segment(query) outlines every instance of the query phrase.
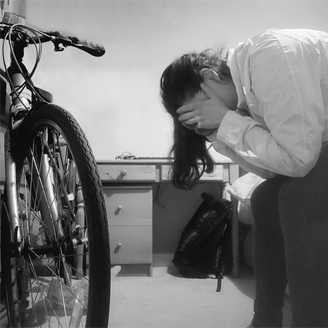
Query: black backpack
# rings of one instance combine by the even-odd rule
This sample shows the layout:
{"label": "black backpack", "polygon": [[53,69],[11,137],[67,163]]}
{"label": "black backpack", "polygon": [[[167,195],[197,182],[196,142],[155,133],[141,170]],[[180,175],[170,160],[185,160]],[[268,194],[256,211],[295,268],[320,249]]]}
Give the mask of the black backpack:
{"label": "black backpack", "polygon": [[216,198],[205,192],[201,194],[203,201],[194,214],[182,232],[180,240],[172,262],[183,276],[189,278],[217,278],[217,291],[221,291],[221,281],[224,275],[230,272],[232,267],[231,236],[231,202],[227,200]]}

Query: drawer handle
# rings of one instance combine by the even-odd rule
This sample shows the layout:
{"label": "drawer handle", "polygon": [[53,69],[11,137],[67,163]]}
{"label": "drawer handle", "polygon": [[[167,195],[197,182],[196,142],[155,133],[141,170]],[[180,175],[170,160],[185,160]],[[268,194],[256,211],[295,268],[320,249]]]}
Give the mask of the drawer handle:
{"label": "drawer handle", "polygon": [[122,205],[118,205],[114,213],[116,215],[118,215],[123,208],[123,206]]}
{"label": "drawer handle", "polygon": [[122,248],[122,243],[118,242],[120,243],[117,243],[117,245],[114,250],[114,254],[115,254],[119,253],[121,246]]}
{"label": "drawer handle", "polygon": [[126,176],[127,174],[127,170],[123,169],[123,171],[122,169],[120,173],[122,176]]}

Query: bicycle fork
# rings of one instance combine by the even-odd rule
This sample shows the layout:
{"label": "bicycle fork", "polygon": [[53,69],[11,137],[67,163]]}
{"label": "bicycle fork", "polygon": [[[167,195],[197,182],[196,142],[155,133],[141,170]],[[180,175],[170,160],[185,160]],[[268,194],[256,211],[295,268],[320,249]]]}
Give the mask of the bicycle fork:
{"label": "bicycle fork", "polygon": [[[58,210],[58,195],[55,195],[53,186],[54,184],[54,176],[53,171],[49,163],[48,154],[31,154],[29,165],[31,169],[31,179],[28,184],[30,185],[29,189],[30,197],[23,196],[30,199],[30,208],[21,209],[26,216],[31,215],[32,207],[32,202],[34,203],[33,207],[36,207],[40,212],[42,225],[49,241],[61,240],[64,236],[64,231],[60,219],[60,214]],[[11,237],[14,247],[14,252],[17,256],[22,250],[23,244],[22,228],[19,223],[20,209],[19,199],[21,196],[18,191],[21,184],[27,182],[17,181],[16,170],[16,159],[11,147],[10,133],[7,131],[5,138],[5,163],[6,185],[7,203],[11,229]],[[32,192],[32,186],[35,186]],[[27,188],[25,186],[25,193]]]}
{"label": "bicycle fork", "polygon": [[16,163],[13,157],[10,144],[10,134],[8,130],[5,135],[5,167],[6,185],[5,183],[7,198],[7,203],[10,222],[11,230],[11,239],[15,247],[15,253],[17,250],[20,254],[21,248],[21,232],[19,226],[19,221],[18,198],[16,181]]}

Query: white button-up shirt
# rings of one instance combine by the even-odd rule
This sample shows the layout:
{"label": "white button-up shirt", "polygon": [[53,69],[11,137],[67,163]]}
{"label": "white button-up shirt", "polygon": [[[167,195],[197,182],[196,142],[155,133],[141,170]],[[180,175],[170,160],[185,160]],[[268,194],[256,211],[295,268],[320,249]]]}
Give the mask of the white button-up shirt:
{"label": "white button-up shirt", "polygon": [[[236,111],[230,111],[225,115],[217,132],[208,138],[212,143],[215,149],[227,156],[247,170],[266,178],[279,174],[295,177],[305,176],[315,165],[323,145],[328,139],[328,33],[309,30],[281,30],[271,29],[252,37],[244,43],[239,44],[230,57],[228,63],[237,92],[238,98],[238,108],[248,110],[250,116],[242,116]],[[227,147],[223,151],[222,143]]]}

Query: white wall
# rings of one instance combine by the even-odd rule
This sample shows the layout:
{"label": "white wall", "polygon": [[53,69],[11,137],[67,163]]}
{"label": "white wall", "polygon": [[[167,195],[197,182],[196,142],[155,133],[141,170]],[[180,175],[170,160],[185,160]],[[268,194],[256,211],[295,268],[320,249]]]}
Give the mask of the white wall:
{"label": "white wall", "polygon": [[70,110],[77,119],[88,136],[97,159],[112,159],[126,150],[137,156],[166,156],[170,148],[172,131],[171,120],[162,107],[159,97],[159,80],[162,72],[175,57],[191,50],[200,50],[225,41],[231,46],[266,28],[310,28],[328,31],[328,0],[288,1],[261,0],[253,1],[236,1],[232,0],[212,1],[201,0],[195,1],[171,1],[149,0],[145,1],[77,0],[24,0],[26,4],[26,17],[29,24],[46,30],[54,29],[103,44],[107,51],[103,58],[95,58],[71,48],[61,53],[53,54],[51,44],[44,45],[42,61],[35,76],[36,85],[53,92],[56,103]]}

